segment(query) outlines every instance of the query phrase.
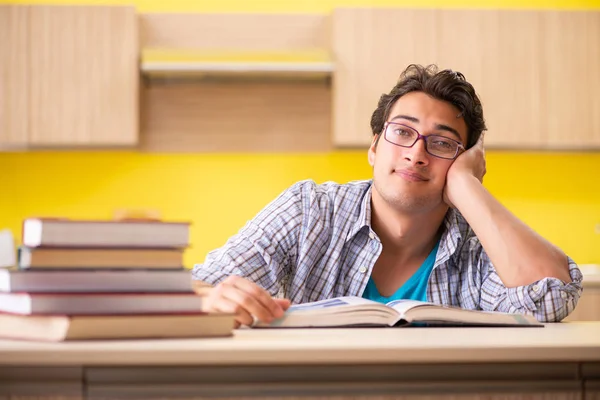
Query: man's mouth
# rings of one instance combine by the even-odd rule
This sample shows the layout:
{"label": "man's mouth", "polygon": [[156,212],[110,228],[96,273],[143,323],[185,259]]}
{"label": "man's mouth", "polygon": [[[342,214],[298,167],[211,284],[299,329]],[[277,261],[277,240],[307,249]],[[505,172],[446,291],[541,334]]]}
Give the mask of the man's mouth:
{"label": "man's mouth", "polygon": [[423,175],[413,170],[405,169],[401,169],[403,170],[395,170],[394,172],[399,175],[403,178],[408,181],[415,182],[422,182],[430,180]]}

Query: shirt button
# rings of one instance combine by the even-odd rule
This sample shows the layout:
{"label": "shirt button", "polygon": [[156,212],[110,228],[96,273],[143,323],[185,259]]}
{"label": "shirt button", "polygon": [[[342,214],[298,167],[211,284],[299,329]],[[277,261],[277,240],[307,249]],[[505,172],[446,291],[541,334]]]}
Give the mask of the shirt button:
{"label": "shirt button", "polygon": [[362,265],[359,269],[359,272],[364,274],[365,273],[367,272],[367,267],[363,266]]}
{"label": "shirt button", "polygon": [[375,239],[375,234],[372,232],[370,232],[369,235],[370,239]]}
{"label": "shirt button", "polygon": [[561,292],[561,297],[562,299],[566,299],[568,297],[566,292]]}
{"label": "shirt button", "polygon": [[538,293],[540,290],[540,289],[539,285],[534,285],[532,288],[534,292]]}

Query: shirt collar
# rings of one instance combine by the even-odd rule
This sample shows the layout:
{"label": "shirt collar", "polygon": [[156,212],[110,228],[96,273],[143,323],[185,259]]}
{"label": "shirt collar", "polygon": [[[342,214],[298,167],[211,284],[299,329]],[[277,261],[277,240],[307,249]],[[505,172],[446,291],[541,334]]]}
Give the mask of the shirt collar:
{"label": "shirt collar", "polygon": [[346,242],[352,239],[359,231],[365,227],[368,227],[369,231],[371,230],[371,206],[372,184],[372,180],[369,180],[369,184],[366,191],[364,193],[360,202],[359,212],[358,216],[353,224],[350,229],[347,237]]}
{"label": "shirt collar", "polygon": [[[444,228],[440,240],[439,248],[436,258],[435,265],[445,262],[456,252],[462,239],[461,229],[460,231],[461,221],[465,220],[457,209],[450,208],[446,214],[443,222]],[[348,234],[346,242],[350,240],[360,231],[365,227],[372,231],[371,222],[371,203],[373,182],[370,179],[370,183],[362,198],[360,204],[359,213]]]}
{"label": "shirt collar", "polygon": [[435,263],[436,266],[448,260],[457,250],[462,239],[462,234],[460,229],[461,223],[464,219],[457,209],[450,208],[446,214],[443,224],[445,228],[442,233]]}

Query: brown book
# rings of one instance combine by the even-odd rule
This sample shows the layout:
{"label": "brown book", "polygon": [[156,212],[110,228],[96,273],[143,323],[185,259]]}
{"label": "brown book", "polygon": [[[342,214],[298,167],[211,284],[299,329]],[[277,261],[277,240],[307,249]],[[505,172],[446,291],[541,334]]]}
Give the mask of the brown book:
{"label": "brown book", "polygon": [[234,325],[234,318],[233,314],[208,313],[171,314],[157,315],[34,315],[28,316],[0,313],[0,337],[12,339],[47,341],[58,342],[63,341],[89,339],[99,340],[104,339],[142,339],[165,338],[189,338],[231,336]]}
{"label": "brown book", "polygon": [[26,315],[33,314],[150,314],[198,312],[202,311],[202,297],[193,293],[0,293],[0,312]]}
{"label": "brown book", "polygon": [[189,223],[181,222],[168,222],[141,220],[120,220],[116,221],[104,220],[80,220],[58,219],[30,218],[23,221],[23,245],[29,247],[82,247],[89,248],[108,247],[131,248],[186,248],[189,243]]}
{"label": "brown book", "polygon": [[113,268],[178,269],[183,268],[183,249],[135,249],[107,248],[103,249],[95,248],[52,248],[46,247],[32,248],[21,246],[18,251],[18,268]]}

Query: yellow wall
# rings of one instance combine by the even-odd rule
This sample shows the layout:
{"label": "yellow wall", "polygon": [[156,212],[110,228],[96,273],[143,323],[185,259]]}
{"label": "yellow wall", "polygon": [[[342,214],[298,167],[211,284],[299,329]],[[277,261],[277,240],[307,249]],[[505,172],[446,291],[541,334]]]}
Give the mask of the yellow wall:
{"label": "yellow wall", "polygon": [[[204,155],[141,154],[126,152],[54,152],[0,153],[0,228],[8,227],[19,237],[21,220],[29,216],[63,216],[75,218],[110,218],[115,208],[158,209],[166,220],[192,220],[192,248],[187,251],[185,261],[187,266],[203,260],[207,251],[220,245],[263,206],[286,187],[299,179],[312,178],[319,182],[334,180],[341,182],[371,177],[364,151],[345,152],[337,151],[329,154],[273,154],[251,155],[238,154]],[[502,202],[539,232],[560,246],[580,263],[600,263],[600,235],[593,231],[600,221],[600,153],[562,153],[488,152],[488,174],[484,183]],[[497,0],[486,2],[462,0],[443,1],[339,0],[281,0],[259,1],[235,0],[206,1],[180,0],[166,2],[155,0],[139,0],[134,2],[140,11],[183,11],[328,12],[336,5],[483,7],[532,8],[600,8],[600,0],[586,1]],[[80,0],[75,3],[88,4],[127,4],[122,1],[106,1]],[[72,0],[59,1],[30,1],[26,3],[74,4]]]}
{"label": "yellow wall", "polygon": [[[186,266],[202,260],[207,251],[220,245],[279,192],[297,180],[311,178],[319,182],[329,180],[344,181],[371,177],[364,152],[337,152],[329,154],[265,155],[230,154],[226,155],[167,155],[112,152],[45,153],[0,154],[0,179],[2,183],[0,198],[0,224],[19,234],[21,219],[28,216],[66,216],[76,218],[111,218],[113,210],[123,208],[160,210],[166,220],[192,220],[192,248],[186,252]],[[544,154],[488,152],[488,173],[485,179],[486,186],[510,208],[538,231],[563,248],[580,263],[600,263],[600,235],[594,233],[594,225],[600,222],[600,154]]]}
{"label": "yellow wall", "polygon": [[31,0],[24,1],[14,0],[0,0],[0,3],[29,4],[83,4],[94,5],[105,4],[120,5],[135,4],[139,12],[309,12],[326,13],[338,6],[413,7],[476,8],[552,9],[581,9],[600,8],[600,0],[448,0],[217,0],[171,0],[167,1],[155,0]]}

